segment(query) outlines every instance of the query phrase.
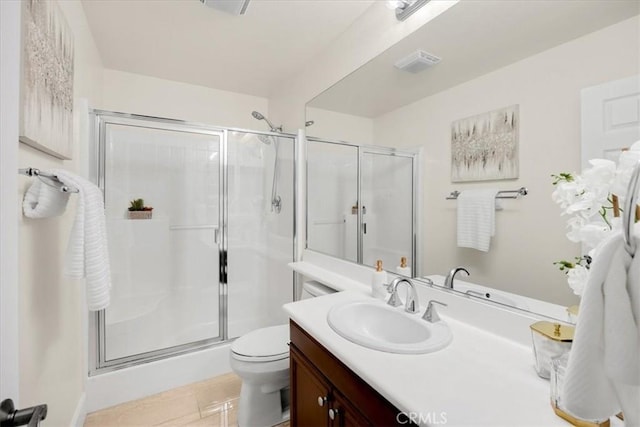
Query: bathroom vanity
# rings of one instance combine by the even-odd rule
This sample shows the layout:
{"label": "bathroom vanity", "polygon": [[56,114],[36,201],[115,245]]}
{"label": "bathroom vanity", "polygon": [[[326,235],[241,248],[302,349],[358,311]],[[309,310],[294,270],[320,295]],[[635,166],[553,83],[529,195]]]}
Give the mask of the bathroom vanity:
{"label": "bathroom vanity", "polygon": [[[444,293],[423,289],[420,296],[422,308],[435,294],[450,305],[439,312],[451,329],[454,339],[447,347],[429,354],[396,354],[365,348],[338,335],[327,322],[327,316],[332,307],[352,301],[371,300],[369,296],[357,291],[345,291],[317,298],[286,304],[284,308],[291,320],[291,425],[404,425],[411,417],[418,425],[497,426],[564,426],[569,425],[554,414],[549,402],[549,382],[536,376],[528,328],[531,321],[500,309]],[[509,334],[512,327],[522,331],[521,340],[485,330],[495,325],[505,325],[499,332]],[[478,327],[468,323],[464,315],[457,319],[453,312],[477,318]]]}
{"label": "bathroom vanity", "polygon": [[293,426],[317,426],[326,425],[349,426],[384,425],[394,425],[402,421],[409,425],[404,414],[352,371],[296,323],[291,320],[290,330],[291,421]]}

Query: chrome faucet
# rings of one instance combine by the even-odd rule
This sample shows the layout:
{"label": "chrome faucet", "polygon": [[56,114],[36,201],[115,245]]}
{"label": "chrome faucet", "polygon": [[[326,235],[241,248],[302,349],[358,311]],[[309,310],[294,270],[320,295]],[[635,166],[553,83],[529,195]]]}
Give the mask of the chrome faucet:
{"label": "chrome faucet", "polygon": [[463,271],[469,276],[470,274],[465,267],[456,267],[449,272],[445,279],[444,283],[444,287],[450,289],[454,289],[454,280],[455,276],[459,271]]}
{"label": "chrome faucet", "polygon": [[437,322],[441,320],[435,308],[434,304],[438,304],[446,307],[448,305],[446,304],[436,300],[430,300],[428,304],[427,308],[422,318],[423,319],[431,323],[433,323]]}
{"label": "chrome faucet", "polygon": [[392,306],[397,307],[403,304],[402,303],[399,297],[397,288],[399,284],[404,282],[408,285],[410,289],[407,295],[407,299],[405,305],[405,311],[411,313],[417,313],[419,310],[419,305],[417,291],[415,286],[413,282],[409,279],[405,277],[397,277],[390,283],[388,287],[388,291],[391,295],[387,303]]}

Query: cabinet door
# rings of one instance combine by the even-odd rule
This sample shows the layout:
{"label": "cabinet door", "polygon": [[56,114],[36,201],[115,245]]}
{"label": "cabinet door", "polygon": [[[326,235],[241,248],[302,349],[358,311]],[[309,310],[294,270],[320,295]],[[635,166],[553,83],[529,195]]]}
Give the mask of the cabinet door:
{"label": "cabinet door", "polygon": [[291,346],[290,357],[291,404],[291,425],[298,427],[320,427],[329,425],[329,418],[328,413],[331,399],[330,392],[330,387],[319,374],[293,346]]}
{"label": "cabinet door", "polygon": [[338,390],[333,390],[333,399],[331,407],[332,413],[330,412],[331,423],[332,427],[355,427],[372,426],[373,424],[344,396]]}

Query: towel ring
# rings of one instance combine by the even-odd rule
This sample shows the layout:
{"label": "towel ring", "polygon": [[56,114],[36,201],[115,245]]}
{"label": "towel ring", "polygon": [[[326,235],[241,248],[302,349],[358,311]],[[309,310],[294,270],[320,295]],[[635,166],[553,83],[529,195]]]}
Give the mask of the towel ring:
{"label": "towel ring", "polygon": [[634,167],[627,191],[627,196],[625,202],[623,221],[623,237],[626,251],[632,256],[634,256],[636,249],[636,239],[633,238],[633,231],[635,220],[636,205],[638,204],[638,194],[640,187],[640,161]]}

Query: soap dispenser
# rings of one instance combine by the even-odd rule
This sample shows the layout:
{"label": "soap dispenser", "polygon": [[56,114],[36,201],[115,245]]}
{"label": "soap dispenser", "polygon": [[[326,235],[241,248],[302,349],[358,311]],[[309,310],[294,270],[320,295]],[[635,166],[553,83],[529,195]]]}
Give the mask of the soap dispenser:
{"label": "soap dispenser", "polygon": [[383,269],[382,260],[376,260],[376,270],[372,274],[372,279],[371,283],[372,291],[372,296],[376,298],[384,300],[387,294],[386,288],[387,280],[387,273]]}
{"label": "soap dispenser", "polygon": [[400,265],[396,267],[396,270],[397,274],[407,277],[412,277],[411,270],[411,269],[407,264],[407,259],[406,257],[401,257],[400,264]]}

